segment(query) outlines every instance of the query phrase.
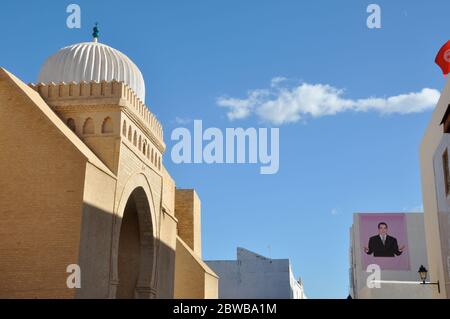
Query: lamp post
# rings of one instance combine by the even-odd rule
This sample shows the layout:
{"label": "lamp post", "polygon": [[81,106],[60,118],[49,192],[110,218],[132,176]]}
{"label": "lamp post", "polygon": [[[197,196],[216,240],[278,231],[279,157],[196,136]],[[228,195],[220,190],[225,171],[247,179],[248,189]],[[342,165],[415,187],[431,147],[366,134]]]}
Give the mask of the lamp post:
{"label": "lamp post", "polygon": [[440,285],[439,280],[436,282],[426,282],[427,275],[428,271],[423,265],[421,265],[418,271],[420,278],[422,281],[422,283],[420,284],[427,285],[437,285],[438,291],[439,294],[440,292]]}

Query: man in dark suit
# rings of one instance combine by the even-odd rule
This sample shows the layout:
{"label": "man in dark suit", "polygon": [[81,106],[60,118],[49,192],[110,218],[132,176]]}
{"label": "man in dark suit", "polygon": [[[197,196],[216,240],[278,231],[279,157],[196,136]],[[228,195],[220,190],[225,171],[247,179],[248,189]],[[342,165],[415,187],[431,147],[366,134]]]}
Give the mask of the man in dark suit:
{"label": "man in dark suit", "polygon": [[369,255],[373,254],[374,257],[393,257],[401,255],[405,249],[404,245],[398,247],[397,239],[387,234],[388,229],[388,225],[384,222],[380,222],[378,225],[378,235],[370,237],[368,247],[364,247],[364,251]]}

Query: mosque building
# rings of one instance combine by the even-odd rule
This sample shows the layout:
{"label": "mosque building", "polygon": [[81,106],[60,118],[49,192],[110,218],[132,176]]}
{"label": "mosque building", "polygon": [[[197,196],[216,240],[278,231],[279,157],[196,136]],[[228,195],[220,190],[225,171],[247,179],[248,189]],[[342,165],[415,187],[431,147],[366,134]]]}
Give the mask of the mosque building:
{"label": "mosque building", "polygon": [[[140,70],[127,56],[115,49],[98,41],[98,29],[94,28],[94,41],[67,46],[55,53],[42,66],[37,84],[27,85],[7,70],[0,68],[0,210],[2,221],[0,225],[0,298],[218,298],[218,276],[202,261],[200,199],[193,189],[177,189],[175,182],[166,169],[162,160],[165,148],[162,125],[145,104],[145,83]],[[78,270],[79,282],[74,288],[70,283],[76,282],[78,277],[71,277]]]}

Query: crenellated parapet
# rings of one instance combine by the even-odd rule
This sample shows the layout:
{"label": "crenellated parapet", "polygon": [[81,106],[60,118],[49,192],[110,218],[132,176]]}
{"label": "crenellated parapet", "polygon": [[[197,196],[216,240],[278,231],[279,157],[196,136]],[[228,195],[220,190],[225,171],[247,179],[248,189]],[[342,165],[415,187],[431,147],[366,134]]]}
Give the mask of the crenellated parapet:
{"label": "crenellated parapet", "polygon": [[104,81],[98,82],[94,81],[90,82],[70,83],[52,83],[46,84],[42,83],[28,85],[38,92],[43,99],[56,111],[72,110],[74,106],[78,108],[84,108],[95,107],[100,105],[104,107],[119,107],[140,126],[149,136],[163,153],[165,146],[163,139],[163,130],[161,125],[157,118],[137,96],[134,92],[126,83],[113,80],[110,82]]}

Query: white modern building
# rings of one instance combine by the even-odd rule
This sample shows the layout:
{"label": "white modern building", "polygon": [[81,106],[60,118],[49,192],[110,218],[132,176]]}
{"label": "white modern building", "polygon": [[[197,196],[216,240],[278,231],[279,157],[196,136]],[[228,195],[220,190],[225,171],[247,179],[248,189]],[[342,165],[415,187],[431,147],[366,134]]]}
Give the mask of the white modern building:
{"label": "white modern building", "polygon": [[237,260],[222,260],[206,261],[207,265],[219,276],[219,299],[306,299],[301,280],[295,280],[289,259],[271,259],[257,254],[243,248],[237,248]]}
{"label": "white modern building", "polygon": [[433,294],[433,298],[446,298],[450,299],[450,185],[449,160],[450,138],[450,78],[446,83],[436,107],[433,112],[431,118],[420,146],[420,156],[423,202],[424,208],[427,248],[429,259],[429,280],[432,282],[439,282],[440,290],[434,289]]}
{"label": "white modern building", "polygon": [[[353,216],[353,224],[350,229],[350,246],[349,255],[350,259],[349,280],[350,296],[355,299],[431,299],[434,286],[420,284],[420,279],[418,273],[419,266],[423,265],[428,269],[428,263],[425,238],[424,218],[422,213],[355,213]],[[386,261],[390,257],[380,257],[367,260],[367,252],[364,248],[368,246],[367,236],[362,235],[363,229],[361,223],[363,214],[365,216],[369,215],[380,216],[370,229],[371,235],[377,236],[377,222],[387,222],[390,228],[389,220],[393,217],[402,217],[404,221],[403,238],[398,241],[399,247],[404,245],[403,260],[403,265],[398,263],[392,262],[390,267],[384,267],[381,263]],[[379,277],[376,277],[374,270],[377,266],[377,260],[381,260],[379,266]],[[398,229],[396,234],[388,233],[393,236],[398,236]],[[382,217],[386,214],[386,218]],[[391,258],[399,258],[397,256]]]}

